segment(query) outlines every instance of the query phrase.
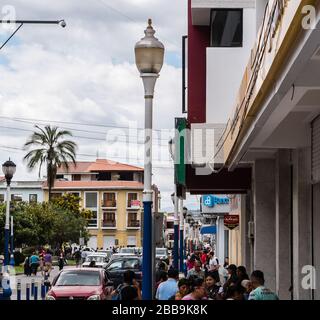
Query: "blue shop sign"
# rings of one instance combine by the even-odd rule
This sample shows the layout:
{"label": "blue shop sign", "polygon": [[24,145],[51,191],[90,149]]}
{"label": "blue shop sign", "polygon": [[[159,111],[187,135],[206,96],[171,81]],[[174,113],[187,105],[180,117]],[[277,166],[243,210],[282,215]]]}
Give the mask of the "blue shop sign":
{"label": "blue shop sign", "polygon": [[227,197],[219,197],[211,195],[205,195],[203,196],[202,197],[202,202],[204,206],[209,207],[213,207],[216,205],[228,205],[230,201],[231,200]]}

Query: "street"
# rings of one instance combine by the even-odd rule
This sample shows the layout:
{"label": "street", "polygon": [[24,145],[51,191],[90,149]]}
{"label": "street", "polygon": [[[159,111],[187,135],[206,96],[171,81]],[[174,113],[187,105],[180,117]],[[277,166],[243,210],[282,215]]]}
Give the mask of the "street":
{"label": "street", "polygon": [[[41,300],[41,282],[43,279],[40,272],[39,273],[38,271],[37,276],[33,276],[27,277],[26,275],[22,274],[18,275],[14,278],[15,282],[13,284],[11,300],[17,300],[17,289],[16,291],[18,281],[21,281],[21,300],[26,300],[26,287],[28,282],[30,285],[30,291],[31,289],[31,284],[33,279],[38,286],[38,297],[37,295],[38,300]],[[59,268],[58,266],[54,266],[52,271],[51,271],[49,279],[51,283],[52,281],[59,272]],[[35,297],[30,295],[30,300],[33,300],[34,298]],[[67,266],[63,269],[71,268]]]}

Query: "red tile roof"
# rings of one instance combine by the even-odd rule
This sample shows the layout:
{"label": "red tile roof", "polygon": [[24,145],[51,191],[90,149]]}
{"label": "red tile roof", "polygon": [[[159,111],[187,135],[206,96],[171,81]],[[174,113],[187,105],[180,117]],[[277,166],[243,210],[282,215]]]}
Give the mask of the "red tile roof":
{"label": "red tile roof", "polygon": [[[54,188],[53,187],[54,190],[59,189],[139,189],[143,190],[143,183],[142,183],[135,181],[55,181]],[[48,189],[47,184],[46,182],[43,189]]]}
{"label": "red tile roof", "polygon": [[77,162],[75,167],[73,163],[69,163],[69,168],[68,172],[64,167],[59,168],[57,173],[60,174],[67,173],[72,174],[83,173],[87,173],[101,171],[137,171],[142,172],[143,168],[126,164],[120,163],[105,159],[98,159],[94,162]]}

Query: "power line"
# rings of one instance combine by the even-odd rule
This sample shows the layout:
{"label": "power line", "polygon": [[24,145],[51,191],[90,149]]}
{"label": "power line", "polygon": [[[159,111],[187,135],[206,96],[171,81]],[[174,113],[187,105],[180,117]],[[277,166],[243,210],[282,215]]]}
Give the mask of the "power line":
{"label": "power line", "polygon": [[[93,124],[81,122],[62,121],[52,120],[48,120],[29,118],[11,117],[5,116],[0,116],[0,118],[19,122],[33,123],[36,122],[44,122],[45,124],[56,123],[68,124],[84,126],[95,127],[116,128],[121,129],[125,129],[129,130],[130,128],[126,126],[122,126],[110,124],[109,125],[103,124]],[[141,128],[137,127],[139,128],[134,128],[132,129],[139,130],[145,130],[145,128]],[[153,129],[153,131],[157,131],[160,132],[163,130],[159,129]],[[167,129],[170,130],[174,130],[172,129]]]}
{"label": "power line", "polygon": [[[80,139],[91,140],[98,141],[102,141],[106,142],[106,139],[104,139],[96,137],[80,136],[76,135],[72,135],[72,137]],[[3,126],[0,125],[0,128],[11,130],[21,131],[26,132],[34,132],[34,130],[22,128],[13,127]],[[135,144],[142,145],[146,143],[144,142],[134,141],[130,141],[118,140],[115,142],[130,144]],[[155,141],[153,141],[153,145],[154,144],[161,147],[165,147],[169,146],[167,144],[155,143]],[[126,136],[122,135],[117,135],[117,137],[122,137],[129,138],[134,136],[130,135]],[[166,141],[165,139],[157,139],[159,142],[159,140]]]}
{"label": "power line", "polygon": [[[11,152],[20,153],[26,151],[22,148],[9,146],[1,145],[0,144],[0,149],[3,150],[7,151],[10,150]],[[137,158],[129,157],[113,156],[109,157],[112,158],[129,160],[140,160]],[[168,167],[169,163],[171,165],[172,160],[170,158],[169,160],[166,165],[167,166],[153,166],[153,168],[157,168],[162,169],[160,168],[168,169],[172,169],[172,166]],[[91,157],[95,159],[97,158],[97,156],[92,154],[78,153],[77,156],[87,157]],[[110,160],[112,160],[111,158]]]}

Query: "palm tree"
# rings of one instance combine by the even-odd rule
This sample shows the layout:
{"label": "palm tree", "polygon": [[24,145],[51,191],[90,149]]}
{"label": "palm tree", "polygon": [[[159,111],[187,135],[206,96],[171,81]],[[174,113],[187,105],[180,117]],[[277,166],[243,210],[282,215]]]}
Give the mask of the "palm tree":
{"label": "palm tree", "polygon": [[46,163],[47,169],[47,181],[49,192],[49,202],[51,199],[51,191],[54,186],[54,182],[56,177],[57,169],[63,166],[68,170],[69,168],[68,161],[72,161],[75,165],[76,150],[77,146],[76,143],[70,140],[63,140],[64,137],[69,136],[73,137],[71,131],[61,130],[57,127],[47,126],[43,129],[38,126],[35,126],[38,130],[34,132],[24,146],[26,150],[33,146],[35,148],[29,151],[25,156],[23,160],[28,161],[27,165],[30,170],[32,170],[39,165],[39,176],[40,178],[42,165]]}

